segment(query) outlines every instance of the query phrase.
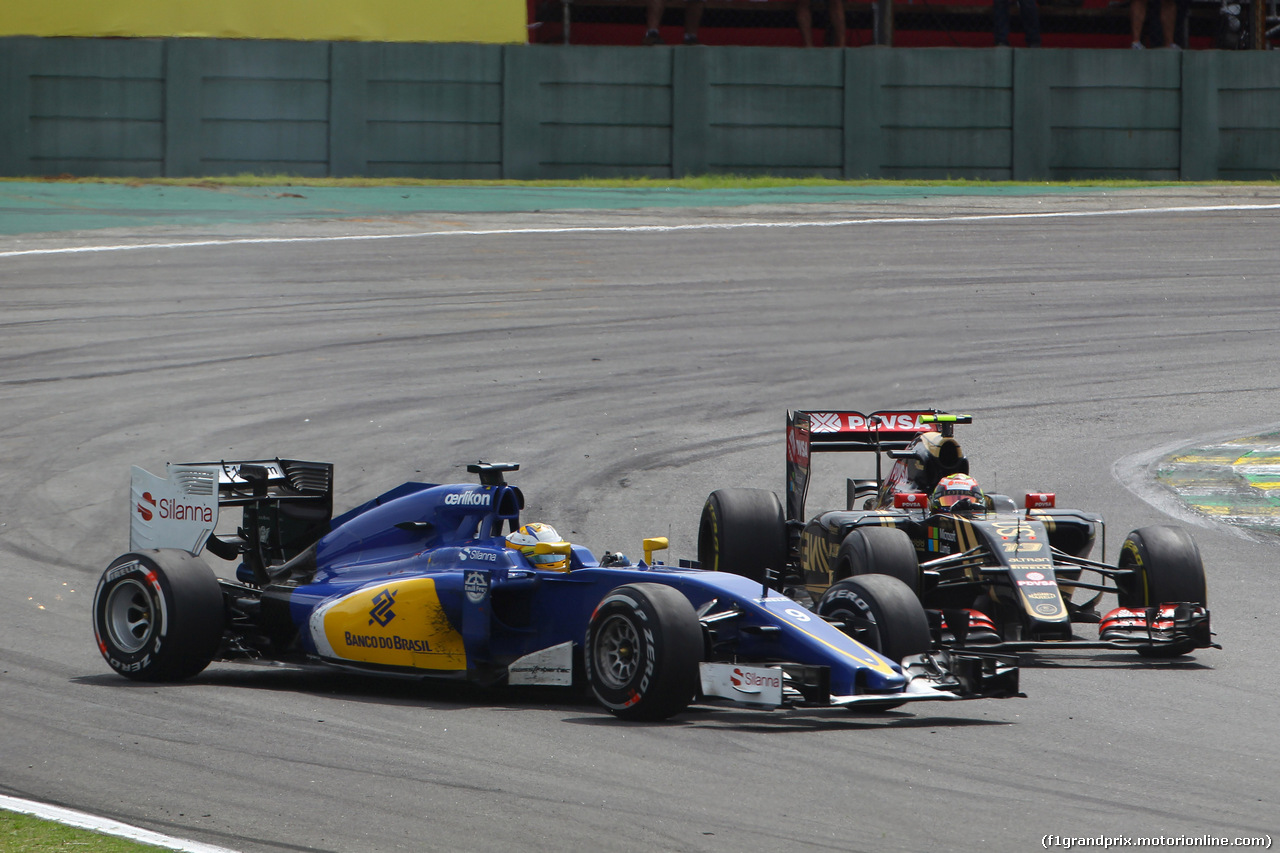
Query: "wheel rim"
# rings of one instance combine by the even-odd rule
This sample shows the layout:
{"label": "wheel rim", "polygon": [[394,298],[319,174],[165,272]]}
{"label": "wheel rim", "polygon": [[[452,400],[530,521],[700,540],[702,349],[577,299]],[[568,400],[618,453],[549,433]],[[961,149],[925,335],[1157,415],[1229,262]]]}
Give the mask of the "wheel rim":
{"label": "wheel rim", "polygon": [[639,636],[632,621],[621,615],[610,616],[603,624],[598,631],[593,655],[600,678],[604,685],[612,689],[624,688],[631,681],[637,669]]}
{"label": "wheel rim", "polygon": [[142,649],[148,642],[154,629],[156,615],[147,588],[139,581],[128,579],[117,584],[109,593],[104,608],[105,624],[112,644],[123,653],[132,654]]}

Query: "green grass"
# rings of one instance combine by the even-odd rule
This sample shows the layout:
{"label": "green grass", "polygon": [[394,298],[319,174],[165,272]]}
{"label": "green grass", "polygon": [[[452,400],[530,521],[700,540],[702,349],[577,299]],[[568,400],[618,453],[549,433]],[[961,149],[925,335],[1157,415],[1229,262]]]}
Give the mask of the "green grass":
{"label": "green grass", "polygon": [[0,810],[0,853],[49,853],[53,851],[74,851],[78,853],[156,853],[165,849],[130,840],[67,826],[28,815]]}

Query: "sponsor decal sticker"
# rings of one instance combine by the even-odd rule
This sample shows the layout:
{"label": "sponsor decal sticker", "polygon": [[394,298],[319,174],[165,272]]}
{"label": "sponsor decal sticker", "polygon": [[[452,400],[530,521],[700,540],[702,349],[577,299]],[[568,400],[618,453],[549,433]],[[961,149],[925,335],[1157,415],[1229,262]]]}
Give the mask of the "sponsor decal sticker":
{"label": "sponsor decal sticker", "polygon": [[824,433],[841,432],[869,432],[874,430],[923,432],[933,427],[921,424],[919,418],[922,413],[904,412],[890,412],[867,416],[857,412],[846,412],[842,413],[812,413],[812,431]]}
{"label": "sponsor decal sticker", "polygon": [[344,633],[345,644],[349,647],[353,648],[357,647],[367,649],[387,649],[399,651],[422,652],[431,652],[429,640],[413,639],[397,635],[381,636],[365,634],[355,634],[348,631]]}
{"label": "sponsor decal sticker", "polygon": [[840,415],[832,413],[813,413],[811,416],[811,432],[818,433],[829,433],[841,431],[841,419]]}
{"label": "sponsor decal sticker", "polygon": [[151,521],[158,516],[161,520],[194,521],[209,525],[214,522],[213,511],[210,506],[183,502],[170,498],[155,498],[151,492],[143,492],[140,500],[136,505],[136,510],[144,521]]}
{"label": "sponsor decal sticker", "polygon": [[490,506],[492,499],[492,495],[488,492],[472,491],[474,492],[457,493],[449,494],[444,497],[443,504],[451,506],[465,506],[469,507],[474,506]]}
{"label": "sponsor decal sticker", "polygon": [[515,686],[524,685],[544,685],[567,686],[572,685],[572,642],[566,642],[559,645],[533,652],[514,661],[508,668],[508,684]]}
{"label": "sponsor decal sticker", "polygon": [[893,497],[893,503],[895,508],[904,509],[925,509],[928,505],[928,496],[923,493],[913,493],[895,493]]}
{"label": "sponsor decal sticker", "polygon": [[211,466],[190,466],[170,465],[168,478],[160,478],[134,465],[131,478],[130,548],[136,550],[159,548],[177,548],[198,555],[218,520],[217,469]]}
{"label": "sponsor decal sticker", "polygon": [[725,698],[754,705],[778,706],[782,703],[783,679],[781,668],[772,667],[755,667],[743,665],[711,663],[704,663],[699,666],[703,695]]}
{"label": "sponsor decal sticker", "polygon": [[1047,578],[1045,574],[1039,571],[1027,571],[1016,579],[1016,584],[1020,587],[1034,586],[1053,587],[1057,586],[1056,581]]}
{"label": "sponsor decal sticker", "polygon": [[310,620],[310,631],[318,652],[324,657],[360,663],[430,670],[464,670],[467,664],[462,636],[441,604],[433,578],[413,578],[372,586],[328,602],[314,612]]}
{"label": "sponsor decal sticker", "polygon": [[935,526],[929,527],[927,549],[932,552],[947,554],[952,552],[957,541],[957,533],[951,530],[945,530]]}
{"label": "sponsor decal sticker", "polygon": [[374,607],[370,612],[369,624],[377,623],[384,628],[397,616],[391,609],[394,604],[396,590],[385,589],[373,598]]}
{"label": "sponsor decal sticker", "polygon": [[484,600],[487,595],[489,587],[488,575],[482,571],[467,571],[464,580],[464,589],[467,599],[474,603],[479,603]]}
{"label": "sponsor decal sticker", "polygon": [[787,431],[787,448],[788,460],[793,463],[801,465],[807,465],[809,461],[809,451],[808,442],[804,439],[805,432],[795,427],[789,427]]}
{"label": "sponsor decal sticker", "polygon": [[1019,522],[995,521],[991,525],[997,534],[1006,539],[1023,539],[1032,541],[1036,540],[1035,529],[1027,524]]}
{"label": "sponsor decal sticker", "polygon": [[781,676],[775,671],[764,673],[757,669],[734,667],[730,675],[730,682],[738,692],[749,694],[759,694],[767,687],[781,689]]}

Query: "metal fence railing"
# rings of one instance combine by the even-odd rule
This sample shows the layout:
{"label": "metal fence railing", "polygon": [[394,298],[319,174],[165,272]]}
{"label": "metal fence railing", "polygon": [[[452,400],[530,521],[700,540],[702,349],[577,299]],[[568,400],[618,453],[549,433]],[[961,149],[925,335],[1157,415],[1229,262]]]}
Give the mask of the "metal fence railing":
{"label": "metal fence railing", "polygon": [[[843,0],[848,46],[885,45],[900,47],[986,47],[996,43],[992,0]],[[1175,4],[1174,44],[1187,49],[1270,49],[1280,44],[1280,0],[1146,0],[1146,18],[1140,30],[1143,47],[1166,47],[1160,16],[1161,2]],[[528,0],[531,41],[540,43],[622,45],[639,45],[645,40],[647,0]],[[699,44],[803,46],[795,0],[705,0],[696,38]],[[1040,0],[1036,7],[1044,47],[1128,48],[1132,41],[1132,0]],[[659,29],[662,43],[677,45],[684,43],[685,0],[667,0]],[[834,44],[827,0],[811,0],[814,45]],[[1027,31],[1018,0],[1006,0],[1010,10],[1009,43],[1014,47],[1027,45]]]}

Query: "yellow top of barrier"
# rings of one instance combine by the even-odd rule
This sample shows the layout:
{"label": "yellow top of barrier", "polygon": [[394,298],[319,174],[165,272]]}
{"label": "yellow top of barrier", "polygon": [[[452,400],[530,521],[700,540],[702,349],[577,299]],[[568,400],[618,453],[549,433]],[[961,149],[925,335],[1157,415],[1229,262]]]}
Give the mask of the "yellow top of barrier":
{"label": "yellow top of barrier", "polygon": [[44,0],[40,3],[16,2],[0,4],[0,36],[81,37],[179,37],[399,42],[527,43],[527,8],[525,0],[274,0]]}

